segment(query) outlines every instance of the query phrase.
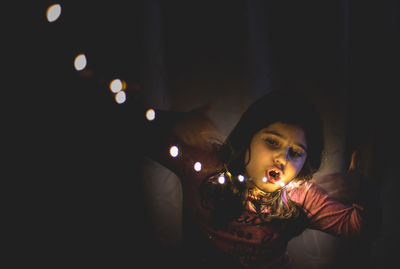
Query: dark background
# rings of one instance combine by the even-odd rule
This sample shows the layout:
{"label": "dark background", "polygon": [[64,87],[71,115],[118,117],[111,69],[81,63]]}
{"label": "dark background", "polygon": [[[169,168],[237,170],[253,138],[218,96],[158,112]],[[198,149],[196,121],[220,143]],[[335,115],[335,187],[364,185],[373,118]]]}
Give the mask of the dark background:
{"label": "dark background", "polygon": [[[398,216],[396,192],[398,186],[395,166],[399,160],[398,141],[395,128],[398,122],[397,92],[399,88],[399,1],[211,1],[59,1],[63,12],[57,21],[50,23],[46,20],[45,11],[52,1],[32,2],[19,17],[18,27],[11,31],[10,47],[3,51],[6,61],[11,63],[3,100],[7,103],[6,117],[11,135],[4,140],[12,173],[9,182],[17,182],[16,193],[9,201],[11,217],[12,237],[9,250],[32,254],[28,260],[42,265],[57,266],[66,263],[73,265],[82,257],[82,265],[126,263],[131,265],[155,254],[148,240],[148,231],[139,183],[133,181],[140,157],[140,138],[135,136],[135,124],[143,119],[137,117],[137,102],[178,110],[187,110],[210,101],[215,103],[215,118],[227,133],[239,115],[254,98],[272,89],[285,88],[300,88],[325,100],[333,110],[337,107],[344,121],[343,170],[353,149],[361,150],[361,170],[376,181],[381,197],[383,227],[379,238],[372,249],[371,268],[383,268],[395,262],[398,232],[395,220]],[[116,76],[127,82],[127,101],[123,104],[116,104],[107,84]],[[78,73],[73,67],[73,60],[78,53],[85,53],[88,60],[87,69]],[[5,25],[15,25],[15,12],[11,12]]]}

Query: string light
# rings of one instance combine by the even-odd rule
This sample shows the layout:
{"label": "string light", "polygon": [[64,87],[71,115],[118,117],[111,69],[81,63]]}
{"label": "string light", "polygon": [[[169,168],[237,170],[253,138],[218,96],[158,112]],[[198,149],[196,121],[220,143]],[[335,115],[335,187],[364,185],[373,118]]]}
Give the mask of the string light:
{"label": "string light", "polygon": [[225,178],[222,174],[218,179],[218,181],[220,184],[224,184],[225,182]]}
{"label": "string light", "polygon": [[175,158],[176,157],[178,156],[179,152],[179,150],[177,146],[172,146],[170,149],[170,155]]}
{"label": "string light", "polygon": [[46,11],[46,17],[47,19],[50,23],[56,21],[59,17],[61,14],[61,6],[58,4],[54,4],[50,6],[49,6]]}
{"label": "string light", "polygon": [[284,187],[285,185],[284,181],[283,183],[282,181],[280,184],[281,187]]}
{"label": "string light", "polygon": [[267,177],[263,177],[262,180],[263,182],[267,182],[268,181]]}
{"label": "string light", "polygon": [[202,170],[201,169],[202,166],[200,162],[196,162],[194,165],[194,170],[198,172]]}
{"label": "string light", "polygon": [[121,104],[125,102],[126,100],[126,95],[124,91],[120,91],[115,95],[115,99],[118,104]]}
{"label": "string light", "polygon": [[[127,86],[126,82],[118,78],[116,78],[110,82],[109,87],[112,92],[115,93],[114,99],[119,105],[125,102],[127,97],[125,92],[123,92]],[[46,17],[49,22],[54,22],[60,17],[61,13],[61,4],[56,3],[49,6],[46,10]],[[85,69],[87,65],[87,59],[85,54],[81,53],[76,56],[73,63],[76,71],[81,71]],[[83,72],[84,75],[88,73]],[[147,118],[150,120],[152,119]],[[155,117],[150,117],[153,118]]]}
{"label": "string light", "polygon": [[77,71],[80,71],[84,69],[85,68],[87,64],[87,60],[85,55],[84,54],[81,54],[77,55],[74,61],[74,66]]}
{"label": "string light", "polygon": [[149,121],[153,121],[155,118],[155,110],[153,109],[148,109],[146,112],[146,119]]}
{"label": "string light", "polygon": [[245,178],[244,177],[243,175],[238,175],[238,180],[241,182],[243,182]]}
{"label": "string light", "polygon": [[126,86],[126,83],[117,78],[111,81],[109,85],[110,90],[114,93],[116,93],[115,98],[116,102],[119,104],[124,103],[126,100],[126,93],[122,91],[125,90]]}
{"label": "string light", "polygon": [[122,90],[123,87],[122,82],[120,79],[115,79],[111,81],[109,86],[111,91],[114,93],[117,93]]}

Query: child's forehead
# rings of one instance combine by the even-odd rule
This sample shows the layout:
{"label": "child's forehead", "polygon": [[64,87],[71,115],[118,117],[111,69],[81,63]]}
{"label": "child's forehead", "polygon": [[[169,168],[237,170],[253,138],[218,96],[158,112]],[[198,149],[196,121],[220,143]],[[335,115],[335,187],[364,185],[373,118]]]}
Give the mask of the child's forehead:
{"label": "child's forehead", "polygon": [[295,144],[301,145],[301,147],[306,148],[307,142],[306,144],[306,139],[305,134],[303,128],[297,125],[293,124],[278,122],[274,123],[273,123],[262,129],[258,132],[259,135],[263,135],[263,134],[276,136],[282,139],[284,139],[294,143]]}

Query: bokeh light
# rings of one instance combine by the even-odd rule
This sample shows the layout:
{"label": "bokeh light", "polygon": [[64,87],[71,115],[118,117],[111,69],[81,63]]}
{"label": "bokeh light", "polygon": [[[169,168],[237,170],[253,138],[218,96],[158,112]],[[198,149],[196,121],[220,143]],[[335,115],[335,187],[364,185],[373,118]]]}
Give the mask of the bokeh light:
{"label": "bokeh light", "polygon": [[179,150],[177,146],[172,146],[170,149],[170,155],[175,158],[176,157],[178,156],[179,152]]}
{"label": "bokeh light", "polygon": [[202,170],[201,169],[202,166],[200,162],[196,162],[194,165],[194,170],[198,172]]}
{"label": "bokeh light", "polygon": [[224,184],[225,182],[225,177],[221,175],[218,179],[218,181],[220,184]]}
{"label": "bokeh light", "polygon": [[124,91],[122,91],[118,92],[115,96],[115,101],[119,104],[121,104],[125,102],[126,100],[126,95]]}
{"label": "bokeh light", "polygon": [[146,119],[149,121],[151,121],[155,119],[155,110],[153,109],[148,109],[146,112]]}
{"label": "bokeh light", "polygon": [[111,91],[114,93],[117,93],[123,89],[123,85],[121,80],[119,79],[115,79],[111,81],[109,86]]}
{"label": "bokeh light", "polygon": [[84,69],[85,68],[87,64],[87,60],[85,55],[84,54],[81,54],[77,55],[74,61],[74,66],[77,71],[80,71]]}
{"label": "bokeh light", "polygon": [[53,22],[57,20],[61,14],[61,6],[58,4],[54,4],[50,6],[47,9],[46,13],[46,17],[49,22]]}
{"label": "bokeh light", "polygon": [[238,178],[239,181],[242,182],[243,182],[245,178],[244,177],[243,175],[239,175]]}
{"label": "bokeh light", "polygon": [[263,182],[267,182],[268,181],[267,177],[263,177],[262,180]]}

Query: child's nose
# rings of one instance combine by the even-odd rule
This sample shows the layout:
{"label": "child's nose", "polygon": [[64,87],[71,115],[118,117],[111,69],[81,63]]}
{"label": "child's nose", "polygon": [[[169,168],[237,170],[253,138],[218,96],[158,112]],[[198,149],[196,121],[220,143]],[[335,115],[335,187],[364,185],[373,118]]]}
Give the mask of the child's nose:
{"label": "child's nose", "polygon": [[274,161],[279,167],[282,171],[284,167],[287,164],[289,151],[289,147],[285,148],[282,148],[276,152],[276,153]]}

